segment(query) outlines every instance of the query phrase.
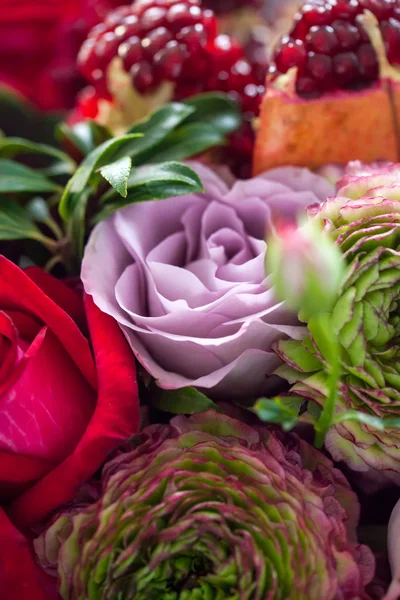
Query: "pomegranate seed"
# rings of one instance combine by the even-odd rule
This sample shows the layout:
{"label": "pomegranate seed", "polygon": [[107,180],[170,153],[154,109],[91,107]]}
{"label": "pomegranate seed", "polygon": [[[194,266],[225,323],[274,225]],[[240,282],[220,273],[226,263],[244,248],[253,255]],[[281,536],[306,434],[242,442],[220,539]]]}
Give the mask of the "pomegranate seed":
{"label": "pomegranate seed", "polygon": [[189,52],[197,52],[201,48],[205,46],[207,39],[206,33],[202,24],[195,24],[197,25],[185,27],[177,34],[176,39],[184,44],[187,48]]}
{"label": "pomegranate seed", "polygon": [[357,0],[352,0],[348,1],[344,0],[330,0],[331,5],[332,9],[332,13],[335,18],[342,19],[354,19],[356,15],[361,12],[361,8]]}
{"label": "pomegranate seed", "polygon": [[319,5],[315,3],[311,4],[312,3],[303,5],[301,12],[304,19],[310,26],[328,24],[331,19],[330,10],[331,12],[331,6],[328,4],[323,4]]}
{"label": "pomegranate seed", "polygon": [[317,80],[322,82],[328,80],[332,74],[333,70],[333,62],[331,57],[321,54],[317,54],[310,51],[307,61],[307,69],[310,74]]}
{"label": "pomegranate seed", "polygon": [[331,55],[338,45],[338,41],[334,30],[331,26],[327,25],[325,26],[312,26],[306,39],[306,40],[310,49],[315,52]]}
{"label": "pomegranate seed", "polygon": [[351,84],[351,82],[357,80],[359,73],[359,63],[357,55],[353,52],[348,52],[335,55],[333,59],[333,69],[335,74],[342,85]]}
{"label": "pomegranate seed", "polygon": [[332,27],[336,35],[336,37],[341,49],[351,49],[357,46],[360,40],[360,34],[358,28],[354,25],[349,22],[342,20],[337,20],[332,23]]}
{"label": "pomegranate seed", "polygon": [[154,77],[152,69],[150,64],[146,62],[135,63],[131,68],[130,73],[132,77],[135,88],[141,93],[144,94],[150,90],[151,90],[154,85]]}
{"label": "pomegranate seed", "polygon": [[371,80],[375,80],[378,75],[378,63],[376,55],[374,50],[370,44],[363,44],[358,48],[357,54],[360,66],[360,72],[366,79]]}
{"label": "pomegranate seed", "polygon": [[300,40],[293,40],[286,36],[281,40],[281,44],[278,52],[275,56],[275,62],[277,67],[281,73],[286,73],[291,67],[300,67],[304,66],[307,56],[307,52],[302,41]]}
{"label": "pomegranate seed", "polygon": [[316,98],[320,95],[321,91],[319,86],[316,80],[312,78],[308,77],[299,77],[297,81],[296,89],[298,94],[303,97],[311,99],[312,98]]}
{"label": "pomegranate seed", "polygon": [[174,80],[180,75],[184,61],[187,55],[184,49],[174,40],[167,43],[164,49],[158,51],[154,57],[154,63],[157,67],[161,79]]}
{"label": "pomegranate seed", "polygon": [[217,61],[220,69],[228,68],[231,64],[242,57],[243,51],[239,44],[227,35],[218,35],[214,42],[213,48],[214,54],[213,58]]}
{"label": "pomegranate seed", "polygon": [[[172,34],[164,27],[158,27],[158,28],[150,32],[147,37],[142,40],[141,45],[143,52],[144,56],[149,60],[153,58],[157,52],[163,48],[169,42],[173,40]],[[140,61],[140,58],[136,59]]]}
{"label": "pomegranate seed", "polygon": [[134,64],[138,62],[142,59],[142,47],[140,38],[136,36],[130,38],[120,45],[118,51],[119,56],[122,58],[124,67],[126,71],[129,71]]}
{"label": "pomegranate seed", "polygon": [[171,7],[168,12],[167,17],[167,21],[174,29],[178,31],[184,27],[190,26],[196,24],[201,16],[202,12],[199,6],[192,6],[188,7],[187,4],[181,3],[183,4],[177,4]]}
{"label": "pomegranate seed", "polygon": [[78,55],[78,64],[83,75],[89,79],[93,78],[92,77],[92,72],[98,68],[98,58],[96,52],[96,41],[92,38],[88,38],[83,45]]}
{"label": "pomegranate seed", "polygon": [[117,54],[120,43],[120,39],[111,32],[106,32],[96,46],[96,54],[100,60],[103,67],[109,64],[113,57]]}
{"label": "pomegranate seed", "polygon": [[[368,86],[379,77],[378,61],[367,32],[357,20],[358,15],[368,9],[377,18],[385,44],[388,60],[393,64],[400,64],[400,0],[308,0],[295,17],[289,35],[280,42],[273,55],[274,63],[270,65],[269,72],[272,79],[287,71],[292,66],[298,66],[297,83],[297,92],[308,97],[328,90],[353,87],[357,89]],[[302,48],[298,57],[295,53],[295,48]],[[310,79],[316,79],[316,86],[311,86]]]}
{"label": "pomegranate seed", "polygon": [[143,32],[151,31],[151,30],[163,25],[166,17],[167,11],[165,8],[161,8],[157,6],[153,6],[145,11],[142,15],[141,20],[141,27]]}
{"label": "pomegranate seed", "polygon": [[400,64],[400,21],[393,18],[391,18],[387,21],[383,21],[381,24],[381,29],[384,41],[387,54],[389,61],[396,64]]}
{"label": "pomegranate seed", "polygon": [[389,18],[395,5],[396,0],[359,0],[360,4],[363,9],[367,9],[375,14],[379,21]]}

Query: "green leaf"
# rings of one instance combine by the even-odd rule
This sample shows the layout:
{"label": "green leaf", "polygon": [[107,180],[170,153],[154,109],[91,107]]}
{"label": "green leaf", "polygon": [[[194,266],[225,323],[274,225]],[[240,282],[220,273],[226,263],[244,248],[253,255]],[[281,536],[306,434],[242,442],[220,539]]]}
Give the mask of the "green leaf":
{"label": "green leaf", "polygon": [[215,409],[219,411],[219,407],[205,395],[193,387],[186,387],[176,390],[165,390],[158,387],[152,397],[152,403],[155,408],[174,414],[193,414],[206,411],[210,409]]}
{"label": "green leaf", "polygon": [[101,201],[104,205],[104,210],[99,213],[95,218],[96,223],[101,220],[116,210],[132,203],[153,200],[158,200],[193,193],[198,193],[204,190],[199,176],[188,166],[183,164],[172,162],[162,164],[152,165],[135,170],[128,179],[128,193],[126,199],[121,200],[112,189],[102,197]]}
{"label": "green leaf", "polygon": [[40,231],[29,218],[24,208],[15,201],[8,198],[0,198],[0,240],[7,240],[33,239],[41,241],[43,237]]}
{"label": "green leaf", "polygon": [[76,167],[75,161],[65,153],[50,145],[36,143],[22,138],[14,137],[5,137],[0,139],[0,158],[14,158],[15,156],[33,154],[46,156],[57,160],[58,174],[72,174]]}
{"label": "green leaf", "polygon": [[195,96],[185,101],[188,106],[195,108],[195,112],[187,119],[185,123],[200,122],[210,125],[220,132],[226,135],[238,129],[242,121],[242,115],[237,103],[232,100],[225,94],[211,92]]}
{"label": "green leaf", "polygon": [[56,132],[57,137],[61,145],[73,155],[80,155],[80,159],[88,154],[97,147],[112,137],[110,131],[105,127],[91,120],[87,120],[70,127],[64,123],[60,123],[57,127]]}
{"label": "green leaf", "polygon": [[337,360],[339,355],[340,349],[336,333],[332,325],[332,317],[327,313],[320,313],[309,318],[308,328],[318,349],[325,360],[330,364]]}
{"label": "green leaf", "polygon": [[380,431],[384,431],[385,427],[385,423],[383,419],[366,413],[354,410],[349,410],[334,416],[333,423],[336,424],[341,423],[347,421],[355,421],[361,423],[366,424]]}
{"label": "green leaf", "polygon": [[22,193],[27,192],[42,193],[59,191],[60,187],[42,174],[19,163],[6,159],[0,159],[0,193]]}
{"label": "green leaf", "polygon": [[132,167],[132,160],[128,155],[116,161],[101,168],[100,173],[121,196],[125,198],[127,195],[127,183]]}
{"label": "green leaf", "polygon": [[48,205],[44,199],[39,197],[35,197],[25,207],[28,217],[33,221],[41,222],[45,222],[51,217]]}
{"label": "green leaf", "polygon": [[65,189],[59,205],[59,210],[61,217],[65,220],[71,218],[76,208],[80,201],[86,205],[87,197],[87,189],[94,175],[97,175],[96,171],[101,167],[105,165],[111,160],[115,158],[117,151],[125,151],[128,145],[138,134],[130,134],[121,137],[108,140],[87,155],[74,175],[69,181]]}
{"label": "green leaf", "polygon": [[260,419],[268,423],[279,424],[287,431],[293,428],[298,423],[298,414],[303,401],[301,398],[293,398],[277,397],[272,399],[262,398],[257,401],[254,407],[254,410]]}
{"label": "green leaf", "polygon": [[398,417],[387,417],[389,418],[384,418],[383,421],[385,428],[400,428],[400,418]]}
{"label": "green leaf", "polygon": [[[157,146],[161,142],[194,112],[194,108],[181,103],[170,103],[151,114],[150,116],[136,124],[129,130],[128,134],[141,134],[141,137],[132,142],[126,153],[134,159],[134,165],[142,164],[147,161],[141,159],[141,154],[146,154],[146,157],[152,157],[151,150]],[[157,162],[152,160],[150,162]]]}
{"label": "green leaf", "polygon": [[156,163],[163,162],[167,160],[183,160],[197,155],[212,147],[225,144],[225,139],[222,133],[207,123],[190,123],[183,125],[176,130],[169,134],[157,148],[152,149],[151,154],[141,156],[141,162],[149,162]]}

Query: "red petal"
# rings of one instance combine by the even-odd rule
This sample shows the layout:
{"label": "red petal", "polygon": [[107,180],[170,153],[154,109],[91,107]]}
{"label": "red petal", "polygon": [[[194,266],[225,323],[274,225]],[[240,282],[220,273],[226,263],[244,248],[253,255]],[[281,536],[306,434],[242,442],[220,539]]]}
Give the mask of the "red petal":
{"label": "red petal", "polygon": [[19,497],[10,507],[10,516],[19,527],[27,527],[44,518],[55,508],[72,499],[78,487],[95,472],[113,449],[138,431],[139,423],[139,407],[136,374],[134,357],[117,323],[109,316],[101,312],[94,304],[90,297],[85,297],[85,303],[98,374],[98,400],[96,409],[85,433],[75,450],[68,458],[34,486]]}
{"label": "red petal", "polygon": [[[72,318],[63,310],[62,306],[68,304],[68,308],[73,314],[76,319],[77,300],[71,300],[74,292],[58,281],[49,276],[39,275],[38,271],[30,274],[37,280],[39,284],[44,286],[43,290],[18,267],[4,257],[0,255],[0,306],[2,310],[21,311],[39,319],[42,323],[46,324],[59,340],[91,385],[96,388],[96,370],[87,340],[79,330]],[[57,303],[52,300],[53,296],[62,303],[60,308]]]}
{"label": "red petal", "polygon": [[36,564],[28,541],[10,522],[4,512],[0,508],[0,581],[1,599],[6,600],[58,600],[59,596],[56,587],[56,581],[46,575]]}

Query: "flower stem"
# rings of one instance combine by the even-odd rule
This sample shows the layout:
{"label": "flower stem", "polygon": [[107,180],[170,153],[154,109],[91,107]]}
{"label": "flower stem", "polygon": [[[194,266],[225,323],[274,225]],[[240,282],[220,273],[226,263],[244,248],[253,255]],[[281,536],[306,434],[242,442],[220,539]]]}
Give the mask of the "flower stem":
{"label": "flower stem", "polygon": [[322,447],[327,433],[333,421],[336,401],[338,392],[338,387],[340,376],[340,356],[338,344],[337,344],[336,340],[331,342],[333,351],[331,356],[329,377],[328,382],[328,396],[319,419],[315,427],[316,431],[315,440],[315,446],[318,448]]}

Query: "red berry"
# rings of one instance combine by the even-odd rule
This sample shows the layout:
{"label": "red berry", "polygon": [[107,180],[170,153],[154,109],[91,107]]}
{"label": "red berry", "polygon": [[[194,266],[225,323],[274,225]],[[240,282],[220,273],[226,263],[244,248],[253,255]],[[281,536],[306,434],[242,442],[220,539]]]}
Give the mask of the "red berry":
{"label": "red berry", "polygon": [[335,55],[333,59],[333,65],[334,73],[338,81],[343,85],[351,84],[352,81],[357,80],[359,73],[359,63],[357,55],[353,52],[347,52]]}
{"label": "red berry", "polygon": [[281,73],[286,73],[291,67],[302,67],[305,63],[307,56],[307,52],[303,43],[302,40],[294,40],[286,36],[282,40],[278,54],[275,54],[275,62],[277,67]]}
{"label": "red berry", "polygon": [[[269,70],[274,78],[280,73],[284,73],[293,66],[298,67],[297,94],[309,97],[328,90],[352,87],[357,88],[367,87],[379,77],[378,61],[368,35],[357,19],[358,15],[367,10],[371,11],[378,20],[389,61],[393,64],[400,64],[400,0],[309,0],[296,15],[289,35],[282,39],[274,53],[274,61]],[[317,85],[310,83],[314,79]]]}
{"label": "red berry", "polygon": [[334,29],[328,25],[322,26],[315,26],[311,27],[306,39],[307,45],[308,43],[308,48],[312,51],[330,55],[334,52],[338,45],[338,40],[335,33]]}

